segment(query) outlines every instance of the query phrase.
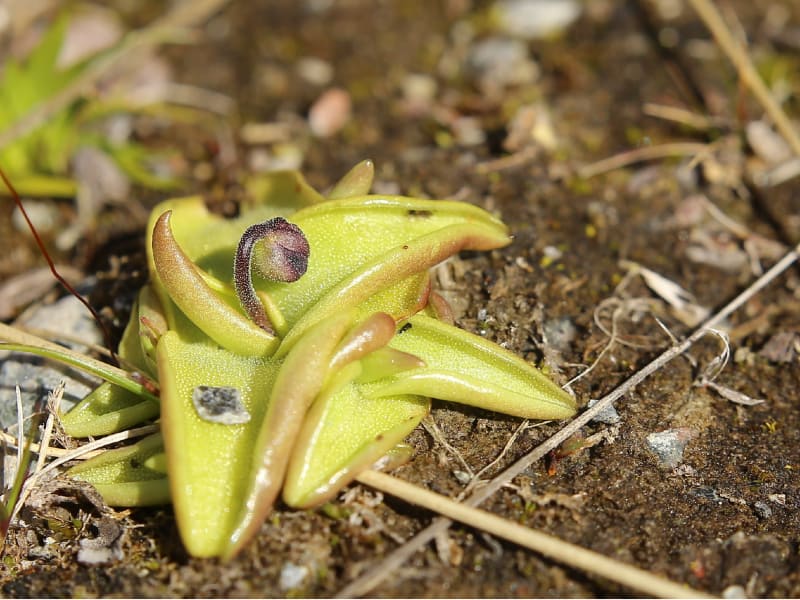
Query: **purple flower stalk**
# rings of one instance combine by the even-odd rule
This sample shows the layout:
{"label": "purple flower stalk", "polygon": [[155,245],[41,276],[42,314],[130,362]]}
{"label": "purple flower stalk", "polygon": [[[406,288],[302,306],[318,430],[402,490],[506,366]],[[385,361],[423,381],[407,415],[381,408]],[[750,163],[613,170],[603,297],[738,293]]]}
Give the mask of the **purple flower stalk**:
{"label": "purple flower stalk", "polygon": [[300,228],[281,217],[277,217],[267,221],[250,226],[245,231],[240,240],[235,257],[234,266],[234,284],[237,295],[244,310],[257,325],[272,335],[275,331],[256,293],[252,280],[252,268],[256,269],[261,276],[270,281],[291,282],[298,280],[307,270],[310,249],[307,239]]}

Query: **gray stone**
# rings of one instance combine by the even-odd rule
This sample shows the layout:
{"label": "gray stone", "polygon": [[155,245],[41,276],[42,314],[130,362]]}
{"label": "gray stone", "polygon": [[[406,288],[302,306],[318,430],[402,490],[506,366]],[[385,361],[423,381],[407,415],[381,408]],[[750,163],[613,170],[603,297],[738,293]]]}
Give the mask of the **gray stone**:
{"label": "gray stone", "polygon": [[[16,386],[20,387],[24,417],[30,417],[37,401],[45,402],[48,394],[63,380],[66,384],[61,407],[66,411],[100,384],[98,379],[73,368],[29,354],[0,352],[0,426],[7,427],[17,423]],[[23,323],[26,327],[69,334],[92,344],[102,343],[102,336],[92,317],[85,308],[76,298],[69,296],[49,305],[36,308],[25,316]],[[77,351],[85,351],[87,347],[72,343],[71,347]]]}

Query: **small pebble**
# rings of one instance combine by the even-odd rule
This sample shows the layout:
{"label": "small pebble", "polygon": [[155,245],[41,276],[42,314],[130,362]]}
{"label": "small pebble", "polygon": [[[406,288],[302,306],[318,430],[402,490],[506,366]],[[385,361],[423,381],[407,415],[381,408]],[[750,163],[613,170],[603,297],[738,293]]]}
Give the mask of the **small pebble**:
{"label": "small pebble", "polygon": [[287,562],[284,565],[281,570],[279,578],[279,587],[283,590],[288,590],[295,589],[301,586],[310,573],[308,567]]}
{"label": "small pebble", "polygon": [[463,485],[468,484],[472,479],[471,475],[465,471],[459,470],[453,470],[452,472],[455,478]]}
{"label": "small pebble", "polygon": [[437,83],[435,79],[429,75],[412,73],[405,76],[402,82],[402,92],[405,99],[413,108],[428,108],[433,102],[437,93]]}
{"label": "small pebble", "polygon": [[451,130],[457,143],[462,146],[475,146],[483,144],[486,139],[486,135],[484,131],[480,119],[473,117],[459,117],[452,122],[451,126]]}
{"label": "small pebble", "polygon": [[[58,227],[61,221],[59,208],[55,203],[48,201],[32,200],[26,199],[24,202],[25,209],[27,214],[37,231],[41,234],[45,234],[49,233]],[[30,229],[21,212],[15,207],[12,213],[11,220],[13,227],[18,231],[28,234],[30,234]]]}
{"label": "small pebble", "polygon": [[331,82],[334,73],[333,66],[328,62],[315,57],[303,57],[297,61],[296,68],[298,75],[307,82],[314,85],[321,86],[327,85]]}
{"label": "small pebble", "polygon": [[211,422],[229,425],[242,424],[250,421],[251,416],[242,402],[240,390],[232,387],[196,386],[193,391],[193,402],[196,412],[201,419]]}
{"label": "small pebble", "polygon": [[522,41],[501,37],[491,37],[472,45],[467,62],[470,71],[479,81],[484,88],[497,89],[512,85],[519,85],[533,82],[538,78],[539,72],[538,65],[530,58],[527,46]]}
{"label": "small pebble", "polygon": [[536,39],[553,35],[562,31],[581,15],[582,4],[574,0],[501,0],[495,4],[496,15],[502,29],[507,33],[527,39]]}
{"label": "small pebble", "polygon": [[[621,422],[621,418],[613,405],[608,406],[598,413],[591,421],[611,425]],[[588,404],[589,409],[599,401],[596,399],[591,399]]]}
{"label": "small pebble", "polygon": [[[577,337],[577,329],[569,317],[547,319],[544,323],[543,328],[545,341],[548,345],[552,346],[560,351],[565,352],[569,350],[572,343]],[[618,423],[619,417],[611,405],[609,408],[617,418]],[[606,414],[605,410],[602,414]]]}
{"label": "small pebble", "polygon": [[314,103],[310,109],[308,117],[309,126],[313,134],[319,137],[329,137],[340,131],[351,118],[352,108],[352,102],[348,92],[340,88],[331,88],[323,93]]}
{"label": "small pebble", "polygon": [[767,503],[761,501],[757,501],[754,505],[755,511],[759,518],[766,520],[772,516],[772,510]]}
{"label": "small pebble", "polygon": [[723,598],[732,600],[739,599],[743,599],[748,597],[745,590],[742,586],[738,585],[731,585],[724,589],[722,593]]}
{"label": "small pebble", "polygon": [[704,486],[702,487],[692,488],[689,492],[693,495],[720,504],[722,501],[722,499],[716,491],[710,487]]}
{"label": "small pebble", "polygon": [[552,261],[558,260],[563,257],[563,252],[555,246],[549,245],[543,249],[543,253],[545,257]]}
{"label": "small pebble", "polygon": [[695,436],[695,432],[688,428],[676,428],[650,434],[646,437],[646,442],[649,448],[658,458],[662,467],[675,467],[682,461],[683,453],[689,441]]}
{"label": "small pebble", "polygon": [[767,122],[760,120],[748,122],[745,130],[747,140],[750,146],[757,155],[769,165],[775,165],[784,162],[792,157],[792,152],[786,141]]}

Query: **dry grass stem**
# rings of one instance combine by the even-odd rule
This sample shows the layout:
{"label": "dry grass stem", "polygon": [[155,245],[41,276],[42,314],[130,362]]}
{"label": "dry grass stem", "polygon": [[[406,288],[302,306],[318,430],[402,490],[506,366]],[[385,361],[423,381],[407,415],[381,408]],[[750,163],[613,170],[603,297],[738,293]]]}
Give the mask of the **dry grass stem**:
{"label": "dry grass stem", "polygon": [[441,432],[432,416],[428,415],[423,419],[422,424],[423,426],[437,444],[441,445],[446,451],[455,457],[469,475],[471,479],[474,476],[474,472],[470,466],[463,457],[460,452],[449,443],[442,432]]}
{"label": "dry grass stem", "polygon": [[[583,412],[550,438],[510,466],[467,499],[465,505],[477,506],[548,453],[560,445],[605,409],[637,386],[648,377],[685,351],[707,334],[710,329],[714,329],[794,263],[800,255],[800,245],[798,245],[730,302],[706,321],[681,343],[672,346],[591,407]],[[403,564],[409,557],[429,543],[438,533],[447,529],[453,523],[450,519],[441,517],[371,568],[364,574],[343,588],[336,595],[337,599],[366,595]]]}
{"label": "dry grass stem", "polygon": [[366,471],[357,478],[359,482],[466,524],[477,529],[518,544],[561,562],[619,583],[637,591],[658,597],[691,598],[710,597],[697,590],[673,582],[640,569],[609,558],[603,555],[574,545],[480,509],[465,505],[392,476],[375,471]]}
{"label": "dry grass stem", "polygon": [[[131,439],[158,432],[161,426],[157,424],[152,424],[110,435],[86,444],[63,454],[58,458],[36,472],[26,480],[20,496],[21,500],[27,496],[41,477],[60,466],[72,460],[87,458],[88,454],[111,445]],[[12,520],[24,503],[20,501],[15,505]]]}
{"label": "dry grass stem", "polygon": [[686,156],[695,156],[709,152],[710,146],[707,144],[691,142],[675,142],[654,146],[632,149],[582,167],[577,171],[579,176],[586,179],[614,170],[640,162],[668,158]]}
{"label": "dry grass stem", "polygon": [[65,384],[62,380],[51,393],[48,394],[47,408],[48,416],[42,434],[41,441],[39,446],[42,450],[38,452],[38,457],[35,472],[42,470],[49,455],[50,446],[49,446],[56,416],[62,399],[65,388]]}
{"label": "dry grass stem", "polygon": [[24,418],[21,391],[19,385],[16,385],[16,404],[17,426],[17,439],[16,437],[17,453],[14,476],[9,479],[13,482],[16,478],[17,474],[22,467],[23,461],[25,443],[24,430]]}
{"label": "dry grass stem", "polygon": [[[30,446],[31,452],[38,454],[43,451],[50,457],[59,457],[64,456],[75,451],[75,449],[60,448],[55,446],[49,446],[43,449],[39,443],[31,442]],[[0,431],[0,441],[16,448],[20,443],[17,437],[8,433]],[[77,458],[86,460],[101,453],[103,450],[90,452]],[[23,439],[22,443],[23,447],[27,440]]]}
{"label": "dry grass stem", "polygon": [[530,420],[525,419],[519,425],[510,437],[497,457],[490,462],[473,475],[469,483],[456,499],[460,501],[468,494],[482,483],[481,476],[500,462],[513,446],[520,434],[530,427]]}
{"label": "dry grass stem", "polygon": [[536,147],[530,146],[517,152],[504,156],[500,158],[483,162],[477,165],[476,170],[479,174],[485,175],[491,173],[522,166],[529,162],[536,157],[539,151]]}
{"label": "dry grass stem", "polygon": [[776,127],[787,141],[796,155],[800,156],[800,138],[786,114],[775,100],[759,75],[746,50],[741,44],[737,42],[714,4],[708,0],[688,0],[708,28],[723,51],[736,68],[742,81],[753,93],[755,97],[773,121]]}
{"label": "dry grass stem", "polygon": [[644,114],[654,117],[678,123],[695,129],[701,131],[706,131],[715,127],[723,127],[728,123],[723,119],[699,114],[679,107],[650,103],[645,103],[643,107]]}

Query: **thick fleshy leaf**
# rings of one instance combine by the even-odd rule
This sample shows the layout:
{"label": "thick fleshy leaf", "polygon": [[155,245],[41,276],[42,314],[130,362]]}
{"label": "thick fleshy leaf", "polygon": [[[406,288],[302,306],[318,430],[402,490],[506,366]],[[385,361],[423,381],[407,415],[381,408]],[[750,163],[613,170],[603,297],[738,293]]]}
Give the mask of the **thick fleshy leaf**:
{"label": "thick fleshy leaf", "polygon": [[288,354],[279,371],[269,398],[269,405],[256,441],[252,448],[253,464],[248,476],[248,485],[240,500],[241,508],[224,556],[234,556],[257,533],[279,494],[282,487],[287,466],[296,444],[297,436],[309,407],[323,388],[327,377],[332,357],[352,323],[352,313],[346,311],[330,319],[325,320],[309,331]]}
{"label": "thick fleshy leaf", "polygon": [[101,494],[106,502],[114,506],[142,506],[166,504],[170,501],[168,480],[163,468],[163,442],[161,434],[154,434],[132,445],[108,451],[73,467],[67,472],[70,476],[93,484]]}
{"label": "thick fleshy leaf", "polygon": [[152,234],[152,252],[156,276],[172,301],[208,336],[222,346],[237,354],[245,356],[266,356],[272,354],[280,342],[278,338],[261,329],[238,310],[224,302],[204,280],[197,267],[178,245],[170,228],[171,212],[162,213],[155,223]]}
{"label": "thick fleshy leaf", "polygon": [[386,346],[395,335],[396,325],[394,319],[386,313],[377,312],[360,322],[350,331],[344,337],[336,348],[329,365],[329,369],[335,373],[346,365]]}
{"label": "thick fleshy leaf", "polygon": [[160,411],[159,403],[145,399],[138,395],[108,382],[104,382],[84,398],[69,411],[61,416],[61,424],[68,435],[78,438],[107,435],[133,426],[158,416]]}
{"label": "thick fleshy leaf", "polygon": [[[505,225],[481,209],[462,203],[443,201],[430,201],[399,197],[366,196],[322,203],[295,213],[291,218],[304,232],[312,248],[306,275],[293,284],[264,283],[260,288],[267,292],[282,309],[291,327],[313,306],[319,303],[335,289],[359,289],[357,303],[366,300],[374,293],[413,274],[425,271],[433,264],[462,249],[482,250],[500,247],[510,242]],[[396,262],[400,265],[401,270],[395,271]],[[435,235],[445,230],[446,234]],[[381,261],[391,261],[388,265]]]}
{"label": "thick fleshy leaf", "polygon": [[[292,455],[283,490],[283,499],[290,506],[304,508],[318,505],[330,499],[361,472],[389,452],[409,434],[429,411],[430,399],[415,395],[397,395],[390,397],[375,397],[370,393],[375,384],[358,384],[351,382],[329,391],[316,400],[307,415]],[[359,371],[350,374],[355,378]]]}
{"label": "thick fleshy leaf", "polygon": [[339,306],[353,306],[369,300],[372,295],[392,285],[397,279],[403,280],[422,270],[426,270],[463,249],[489,249],[497,247],[507,241],[505,234],[498,234],[497,230],[480,223],[469,223],[460,225],[450,225],[393,248],[364,265],[333,286],[304,313],[285,336],[279,352],[284,352],[293,345],[309,326],[337,311]]}
{"label": "thick fleshy leaf", "polygon": [[[157,352],[161,390],[161,414],[171,492],[181,537],[188,551],[195,556],[220,556],[227,550],[230,533],[239,519],[241,500],[251,485],[250,474],[253,467],[254,451],[280,361],[272,358],[239,356],[210,342],[207,337],[180,313],[176,313],[176,319],[172,329],[159,340]],[[198,414],[194,401],[195,389],[202,387],[236,391],[250,418],[249,422],[230,425],[206,420]]]}
{"label": "thick fleshy leaf", "polygon": [[429,409],[429,399],[407,395],[377,400],[362,392],[372,386],[362,378],[366,362],[372,375],[381,370],[394,374],[404,369],[425,366],[415,356],[385,347],[395,335],[395,323],[386,313],[376,313],[361,322],[346,335],[331,356],[328,381],[306,415],[292,454],[283,491],[284,501],[291,506],[307,507],[319,504],[329,499],[360,472],[391,451],[419,422]]}
{"label": "thick fleshy leaf", "polygon": [[[251,175],[244,185],[254,201],[246,202],[243,208],[243,212],[251,212],[255,206],[267,205],[275,215],[286,215],[305,207],[325,201],[325,197],[310,186],[299,171],[275,171],[267,173]],[[250,222],[255,222],[260,219],[255,219]]]}
{"label": "thick fleshy leaf", "polygon": [[412,353],[427,363],[423,368],[404,371],[382,382],[377,382],[370,393],[376,397],[393,396],[397,394],[420,394],[526,418],[545,419],[563,419],[572,416],[576,409],[575,400],[540,371],[514,354],[481,337],[423,315],[416,315],[403,324],[389,346],[395,349]]}
{"label": "thick fleshy leaf", "polygon": [[364,160],[352,168],[331,190],[327,196],[328,200],[333,200],[366,195],[368,194],[373,182],[374,176],[374,163],[370,160]]}
{"label": "thick fleshy leaf", "polygon": [[[75,438],[105,435],[128,428],[147,420],[157,417],[161,409],[158,403],[110,383],[105,382],[84,398],[68,412],[61,416],[61,423],[66,433]],[[140,320],[143,316],[156,327],[166,328],[162,313],[152,292],[150,286],[145,286],[140,293],[131,318],[123,334],[118,351],[119,356],[128,365],[151,377],[155,377],[154,350],[149,338],[143,338],[140,334]],[[146,344],[150,353],[145,352],[142,344]]]}

